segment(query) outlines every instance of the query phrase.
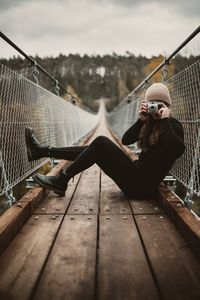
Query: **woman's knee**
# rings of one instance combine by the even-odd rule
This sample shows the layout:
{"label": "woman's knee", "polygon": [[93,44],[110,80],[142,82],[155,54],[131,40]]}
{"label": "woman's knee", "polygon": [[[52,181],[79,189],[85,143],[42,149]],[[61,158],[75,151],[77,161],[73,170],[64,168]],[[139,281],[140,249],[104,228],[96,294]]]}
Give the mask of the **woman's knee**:
{"label": "woman's knee", "polygon": [[94,145],[98,147],[99,148],[105,145],[106,145],[112,141],[108,138],[108,137],[100,135],[99,137],[98,135],[97,139],[96,137],[92,143]]}

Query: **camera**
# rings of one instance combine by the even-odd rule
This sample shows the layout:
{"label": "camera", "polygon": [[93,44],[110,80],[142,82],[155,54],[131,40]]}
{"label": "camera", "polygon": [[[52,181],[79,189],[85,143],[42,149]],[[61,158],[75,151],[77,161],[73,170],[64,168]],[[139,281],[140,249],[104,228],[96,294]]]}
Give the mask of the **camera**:
{"label": "camera", "polygon": [[150,113],[157,113],[159,109],[161,109],[163,107],[163,103],[161,102],[156,101],[152,101],[148,103],[147,104],[147,112]]}

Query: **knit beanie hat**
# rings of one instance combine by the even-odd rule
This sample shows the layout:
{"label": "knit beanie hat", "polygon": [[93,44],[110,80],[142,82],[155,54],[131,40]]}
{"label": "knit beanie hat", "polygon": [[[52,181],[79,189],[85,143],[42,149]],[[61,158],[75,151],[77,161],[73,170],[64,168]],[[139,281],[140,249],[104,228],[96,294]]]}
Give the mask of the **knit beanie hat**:
{"label": "knit beanie hat", "polygon": [[168,88],[164,84],[160,83],[154,83],[146,90],[145,97],[145,101],[153,101],[155,100],[160,101],[158,100],[162,101],[171,106],[172,102],[170,96]]}

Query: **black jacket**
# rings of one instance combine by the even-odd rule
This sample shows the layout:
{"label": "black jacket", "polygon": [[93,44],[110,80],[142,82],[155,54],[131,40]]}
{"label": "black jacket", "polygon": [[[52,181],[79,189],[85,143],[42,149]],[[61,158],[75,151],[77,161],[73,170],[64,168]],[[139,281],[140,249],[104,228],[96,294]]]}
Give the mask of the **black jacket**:
{"label": "black jacket", "polygon": [[[147,151],[142,151],[139,156],[139,160],[138,162],[144,169],[144,173],[146,172],[153,177],[149,178],[149,180],[156,185],[159,184],[169,171],[174,163],[175,160],[182,155],[185,149],[184,140],[184,135],[183,128],[180,122],[171,116],[170,118],[165,118],[158,120],[162,129],[157,143],[153,145],[148,146]],[[122,138],[122,143],[125,145],[129,145],[135,143],[139,138],[140,131],[144,123],[141,119],[138,119],[125,133]]]}

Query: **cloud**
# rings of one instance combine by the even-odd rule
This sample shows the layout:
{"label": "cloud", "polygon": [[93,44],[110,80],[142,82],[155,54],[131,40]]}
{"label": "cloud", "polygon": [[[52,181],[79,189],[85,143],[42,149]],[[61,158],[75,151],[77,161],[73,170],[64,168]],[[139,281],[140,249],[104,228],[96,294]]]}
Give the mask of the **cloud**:
{"label": "cloud", "polygon": [[13,8],[22,4],[28,0],[0,0],[0,8],[1,12],[5,10],[7,10],[11,8]]}
{"label": "cloud", "polygon": [[[67,54],[71,52],[83,54],[99,53],[100,54],[116,52],[124,54],[126,50],[136,54],[150,55],[162,53],[168,53],[181,43],[198,25],[199,18],[192,18],[179,14],[173,5],[171,0],[171,9],[164,9],[166,8],[162,1],[132,1],[124,0],[123,2],[118,0],[81,0],[77,1],[67,0],[54,1],[50,0],[32,1],[15,1],[16,6],[12,6],[12,1],[10,0],[3,12],[0,9],[0,26],[3,31],[29,54],[50,55],[57,55],[61,53]],[[9,56],[12,52],[10,47],[2,46],[1,56]]]}
{"label": "cloud", "polygon": [[100,1],[104,3],[107,1],[109,1],[113,3],[114,4],[122,6],[132,7],[136,6],[136,7],[142,4],[150,4],[155,3],[159,4],[163,6],[163,9],[171,8],[172,9],[176,9],[179,14],[189,15],[200,16],[200,1],[198,0],[189,0],[191,1],[185,0],[159,0],[97,0],[95,1]]}
{"label": "cloud", "polygon": [[[101,5],[106,6],[110,3],[114,5],[114,6],[127,7],[136,7],[145,4],[150,4],[155,3],[159,4],[163,6],[163,9],[170,7],[173,9],[176,9],[179,14],[189,15],[200,16],[200,1],[198,0],[189,0],[191,1],[185,0],[150,0],[75,0],[72,2],[76,2],[80,6],[84,5],[88,6],[93,4],[94,3]],[[40,2],[38,3],[44,2],[47,6],[50,2],[55,3],[55,0],[5,0],[0,0],[0,7],[1,11],[4,10],[11,9],[18,6],[22,6],[24,2],[25,3],[33,3]],[[57,4],[61,4],[62,5],[64,4],[69,5],[72,1],[70,0],[56,0]]]}

